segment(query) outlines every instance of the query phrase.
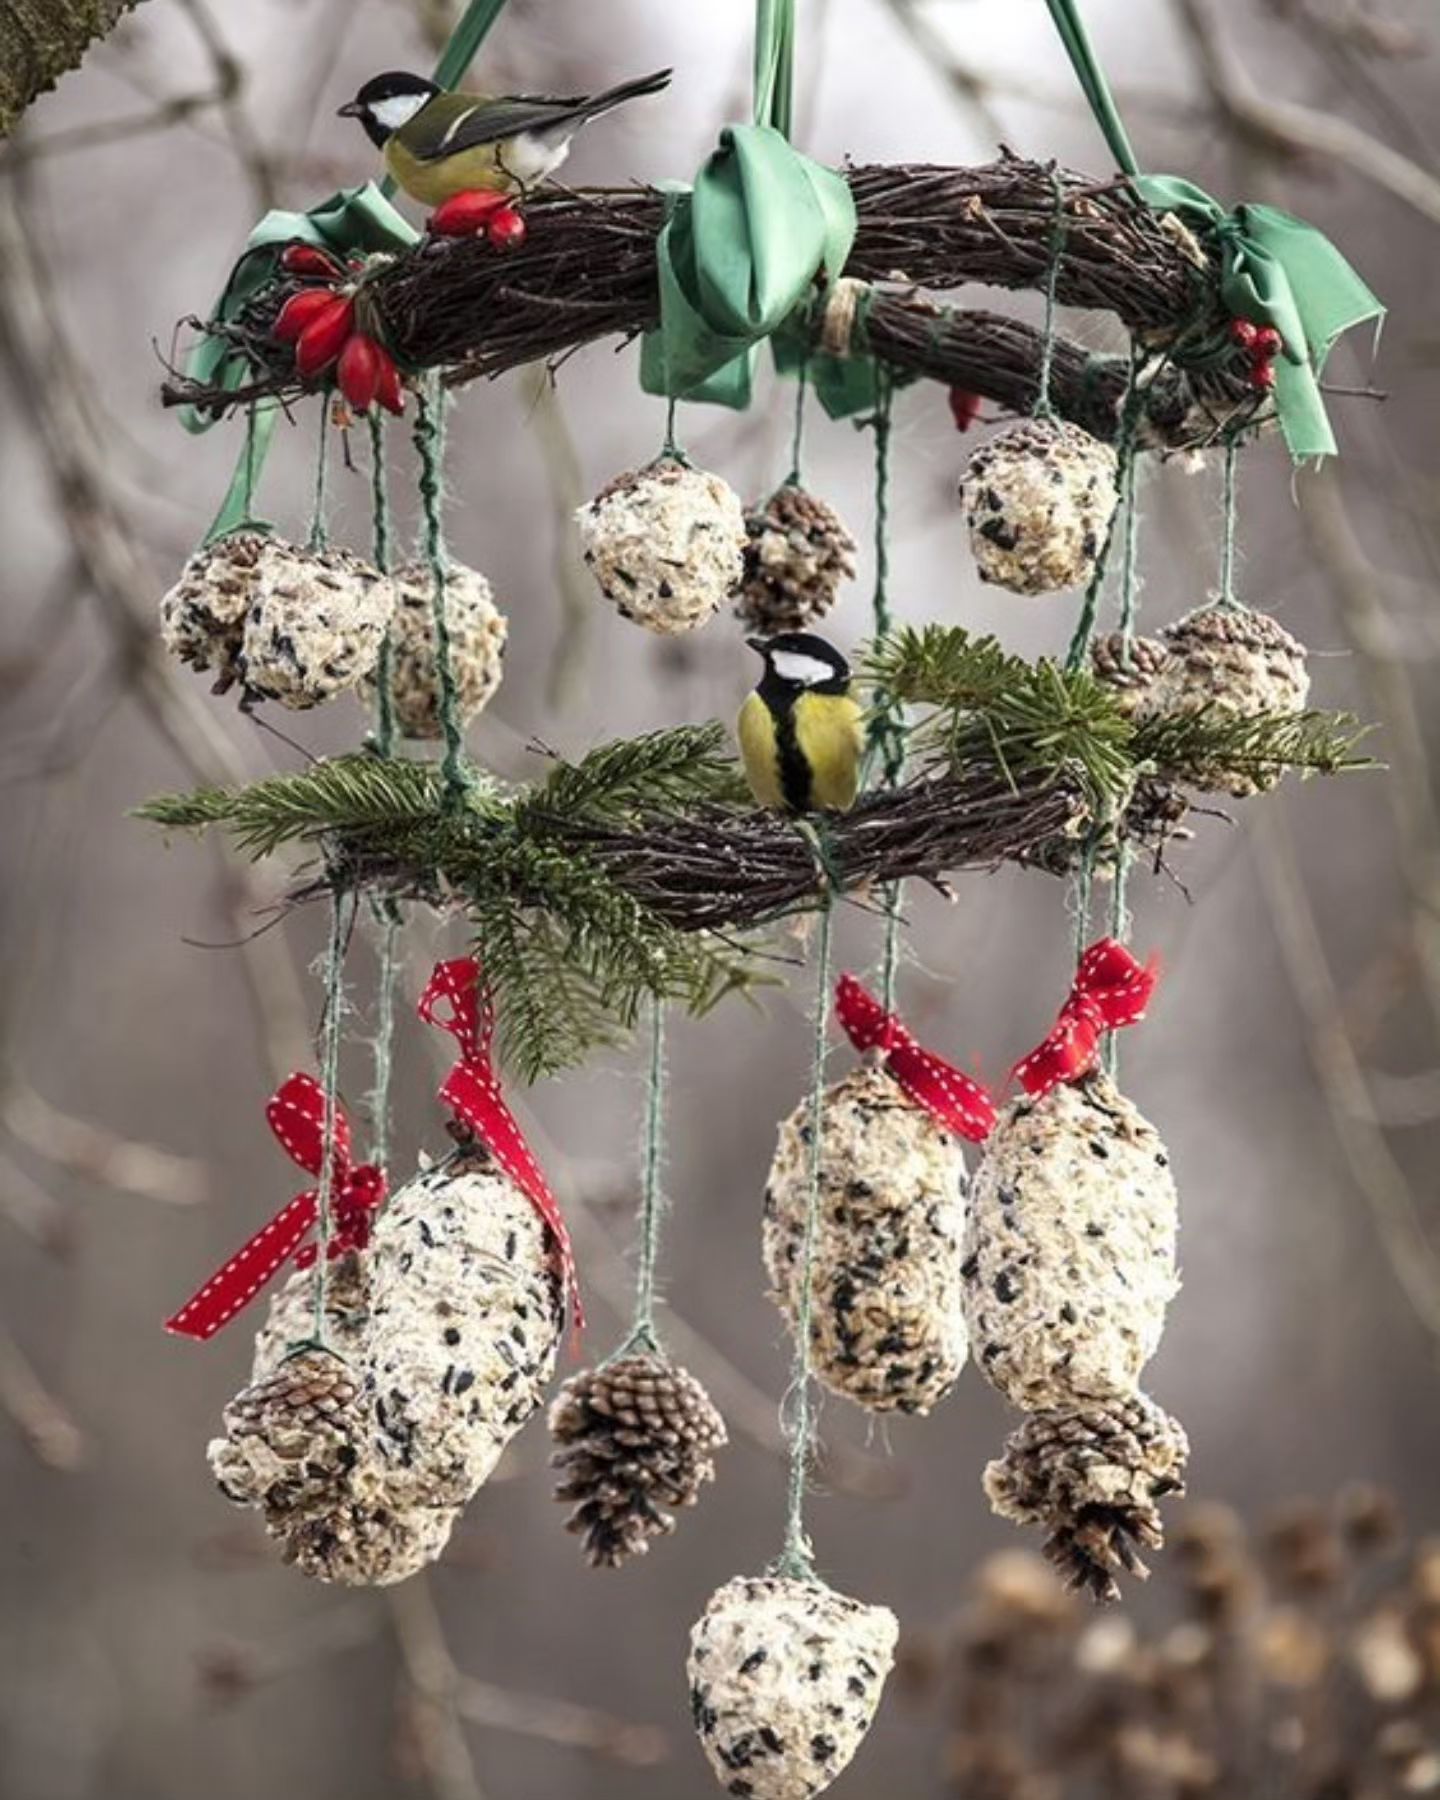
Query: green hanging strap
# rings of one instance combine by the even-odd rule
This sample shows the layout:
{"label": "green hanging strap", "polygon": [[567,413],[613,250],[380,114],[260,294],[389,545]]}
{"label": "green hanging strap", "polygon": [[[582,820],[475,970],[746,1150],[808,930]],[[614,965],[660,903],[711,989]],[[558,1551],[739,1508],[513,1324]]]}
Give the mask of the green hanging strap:
{"label": "green hanging strap", "polygon": [[245,441],[219,512],[201,543],[205,547],[227,536],[241,532],[271,533],[272,525],[255,515],[255,491],[279,413],[278,404],[272,401],[258,401],[247,406]]}
{"label": "green hanging strap", "polygon": [[655,1322],[656,1274],[660,1225],[664,1207],[663,1188],[663,1162],[666,1078],[663,999],[651,998],[651,1030],[642,1155],[642,1181],[637,1235],[638,1245],[636,1288],[633,1317],[629,1334],[602,1366],[635,1354],[664,1355]]}
{"label": "green hanging strap", "polygon": [[1344,332],[1364,322],[1383,319],[1385,307],[1325,235],[1309,223],[1273,207],[1246,203],[1229,210],[1198,186],[1180,177],[1142,175],[1097,57],[1083,25],[1077,0],[1047,0],[1048,8],[1094,116],[1116,160],[1143,199],[1156,210],[1173,211],[1202,238],[1220,263],[1220,296],[1229,316],[1270,325],[1281,334],[1284,350],[1276,366],[1275,406],[1288,449],[1296,462],[1337,453],[1320,389],[1319,380],[1333,345]]}
{"label": "green hanging strap", "polygon": [[783,1577],[815,1581],[813,1554],[804,1525],[804,1506],[815,1442],[815,1416],[811,1348],[811,1326],[813,1314],[815,1246],[820,1217],[826,1055],[831,989],[833,894],[827,893],[820,913],[813,1024],[806,1209],[801,1250],[800,1291],[792,1330],[794,1349],[791,1384],[787,1398],[793,1409],[789,1432],[790,1445],[785,1536],[772,1572]]}
{"label": "green hanging strap", "polygon": [[330,407],[327,399],[320,409],[318,435],[313,483],[311,516],[307,544],[308,549],[315,553],[324,553],[329,543],[327,515],[328,497],[328,469],[330,434]]}
{"label": "green hanging strap", "polygon": [[[392,533],[384,438],[385,431],[379,408],[372,408],[368,417],[371,461],[372,559],[375,567],[384,575],[389,575],[392,565]],[[393,685],[394,652],[393,627],[389,625],[382,640],[375,671],[375,726],[371,741],[376,753],[384,758],[393,754],[396,727]]]}

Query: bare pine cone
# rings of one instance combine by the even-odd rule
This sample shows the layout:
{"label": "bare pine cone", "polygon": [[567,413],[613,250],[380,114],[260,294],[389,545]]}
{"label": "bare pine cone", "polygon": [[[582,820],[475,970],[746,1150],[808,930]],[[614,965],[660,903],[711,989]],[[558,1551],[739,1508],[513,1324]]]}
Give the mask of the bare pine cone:
{"label": "bare pine cone", "polygon": [[727,1443],[724,1422],[698,1380],[653,1352],[628,1355],[600,1368],[584,1371],[566,1382],[551,1407],[549,1425],[558,1446],[551,1460],[559,1475],[555,1499],[576,1503],[566,1528],[580,1535],[591,1566],[612,1567],[648,1550],[650,1540],[674,1530],[675,1519],[666,1509],[694,1504],[704,1483],[715,1477],[711,1452]]}
{"label": "bare pine cone", "polygon": [[1182,1427],[1146,1396],[1136,1393],[1115,1399],[1032,1413],[1009,1438],[1003,1456],[985,1469],[985,1489],[996,1513],[1020,1523],[1037,1523],[1049,1529],[1044,1552],[1071,1588],[1087,1590],[1097,1601],[1119,1598],[1117,1574],[1123,1571],[1143,1580],[1149,1574],[1139,1551],[1161,1548],[1163,1536],[1157,1500],[1183,1493],[1188,1444]]}
{"label": "bare pine cone", "polygon": [[790,481],[778,489],[767,501],[747,512],[743,583],[736,602],[736,613],[746,627],[764,636],[806,629],[830,610],[843,583],[856,573],[856,543],[836,512],[825,502]]}

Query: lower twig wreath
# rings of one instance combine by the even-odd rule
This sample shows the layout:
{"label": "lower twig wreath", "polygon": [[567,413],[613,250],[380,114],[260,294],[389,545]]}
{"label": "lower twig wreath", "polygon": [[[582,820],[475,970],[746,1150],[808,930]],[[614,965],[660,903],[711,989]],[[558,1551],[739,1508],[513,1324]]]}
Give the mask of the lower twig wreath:
{"label": "lower twig wreath", "polygon": [[898,1621],[888,1608],[851,1599],[812,1579],[768,1576],[733,1579],[714,1593],[692,1631],[688,1667],[692,1713],[702,1747],[725,1792],[752,1800],[806,1800],[827,1788],[848,1765],[873,1722],[898,1639]]}

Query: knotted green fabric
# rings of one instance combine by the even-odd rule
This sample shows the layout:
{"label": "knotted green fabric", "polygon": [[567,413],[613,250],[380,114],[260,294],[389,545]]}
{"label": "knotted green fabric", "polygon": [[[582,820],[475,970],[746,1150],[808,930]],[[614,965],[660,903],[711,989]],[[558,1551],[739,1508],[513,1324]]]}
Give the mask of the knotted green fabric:
{"label": "knotted green fabric", "polygon": [[807,298],[819,273],[838,277],[849,255],[856,229],[855,206],[842,177],[794,151],[779,129],[763,124],[728,126],[690,189],[667,194],[667,217],[657,244],[662,321],[642,345],[641,380],[646,392],[743,408],[750,403],[755,347],[777,330]]}
{"label": "knotted green fabric", "polygon": [[1337,453],[1320,391],[1319,378],[1336,339],[1354,325],[1383,318],[1385,307],[1322,232],[1294,216],[1266,205],[1243,204],[1229,210],[1192,182],[1179,177],[1143,175],[1074,0],[1047,0],[1047,5],[1094,116],[1117,163],[1150,206],[1177,214],[1219,259],[1221,299],[1232,316],[1274,326],[1284,342],[1284,357],[1276,366],[1276,406],[1283,435],[1295,461]]}
{"label": "knotted green fabric", "polygon": [[[210,316],[211,323],[232,321],[256,293],[274,279],[280,252],[286,244],[299,241],[324,249],[344,260],[346,256],[407,249],[418,240],[418,234],[372,182],[356,188],[342,190],[305,212],[276,209],[267,213],[252,230]],[[187,376],[198,383],[236,388],[246,379],[246,364],[223,339],[207,335],[189,356]],[[197,433],[208,429],[215,419],[187,406],[181,414],[186,429]]]}

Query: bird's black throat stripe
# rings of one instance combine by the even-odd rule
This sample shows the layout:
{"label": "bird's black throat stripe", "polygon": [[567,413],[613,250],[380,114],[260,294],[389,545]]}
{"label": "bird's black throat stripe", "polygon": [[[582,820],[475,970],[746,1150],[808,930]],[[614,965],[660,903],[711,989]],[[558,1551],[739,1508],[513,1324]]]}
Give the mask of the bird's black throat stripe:
{"label": "bird's black throat stripe", "polygon": [[797,814],[809,811],[812,803],[812,780],[811,769],[799,743],[794,709],[795,695],[787,693],[767,699],[776,737],[776,748],[782,794],[788,807]]}

